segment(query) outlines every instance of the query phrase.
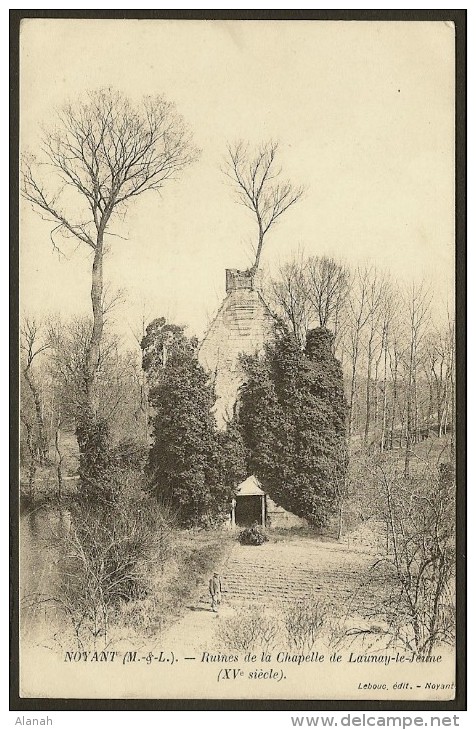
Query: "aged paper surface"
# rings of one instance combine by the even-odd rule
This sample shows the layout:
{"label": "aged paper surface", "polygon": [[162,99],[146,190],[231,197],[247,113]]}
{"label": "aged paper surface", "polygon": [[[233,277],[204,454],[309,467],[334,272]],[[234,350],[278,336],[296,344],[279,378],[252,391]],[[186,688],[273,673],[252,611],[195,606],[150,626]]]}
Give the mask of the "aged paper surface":
{"label": "aged paper surface", "polygon": [[[21,612],[21,696],[56,698],[192,698],[448,700],[455,694],[454,585],[454,27],[446,22],[388,22],[26,19],[21,24],[21,150],[24,157],[20,234],[21,365],[22,369],[20,575]],[[332,504],[326,519],[308,517],[298,493],[294,508],[280,481],[274,493],[272,469],[247,451],[258,477],[249,469],[232,483],[225,520],[185,523],[173,497],[145,540],[143,512],[113,517],[109,531],[89,506],[84,467],[94,447],[80,436],[78,408],[95,403],[112,443],[98,447],[95,465],[125,442],[145,449],[144,462],[128,462],[127,478],[149,483],[161,395],[173,337],[139,347],[148,325],[161,317],[198,339],[198,366],[214,378],[216,432],[224,434],[233,419],[242,377],[239,353],[263,353],[276,315],[304,349],[310,330],[332,332],[334,355],[344,370],[346,471],[339,485],[328,476],[322,489]],[[141,133],[151,134],[167,162],[154,179],[155,156],[131,146]],[[284,438],[282,459],[289,458],[290,485],[311,469],[297,444],[291,458]],[[237,535],[256,521],[267,542],[242,546]],[[157,358],[156,383],[141,367],[143,353]],[[126,472],[115,463],[106,477],[113,491]],[[103,279],[94,311],[94,276],[99,252]],[[96,361],[92,347],[99,309],[104,313]],[[159,127],[152,129],[144,109],[161,111]],[[260,210],[259,180],[272,191]],[[332,420],[328,409],[313,444]],[[295,425],[297,409],[291,419],[298,435],[314,425]],[[324,457],[342,466],[334,447]],[[136,554],[120,552],[137,539]],[[190,472],[202,456],[202,436]],[[93,380],[97,399],[88,400]],[[263,163],[273,172],[263,179]]]}

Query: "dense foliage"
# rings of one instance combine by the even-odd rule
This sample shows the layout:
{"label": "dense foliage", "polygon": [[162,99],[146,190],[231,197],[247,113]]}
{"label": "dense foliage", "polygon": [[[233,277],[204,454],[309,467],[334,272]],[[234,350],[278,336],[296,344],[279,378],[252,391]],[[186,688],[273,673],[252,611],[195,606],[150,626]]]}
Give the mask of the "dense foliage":
{"label": "dense foliage", "polygon": [[291,333],[281,332],[275,343],[267,346],[264,357],[246,358],[244,364],[247,374],[247,382],[241,390],[237,419],[249,456],[249,472],[256,474],[271,497],[285,508],[317,525],[322,525],[334,508],[345,477],[347,463],[345,430],[346,408],[341,367],[332,353],[332,334],[321,327],[308,333],[304,353]]}
{"label": "dense foliage", "polygon": [[132,439],[122,440],[112,445],[109,426],[106,420],[92,419],[83,425],[78,424],[76,431],[80,451],[79,462],[79,474],[81,486],[81,495],[84,503],[117,503],[137,492],[146,459],[146,451],[143,445]]}
{"label": "dense foliage", "polygon": [[167,324],[162,317],[150,324],[142,344],[144,356],[143,363],[149,379],[149,399],[155,413],[152,418],[153,434],[153,443],[150,450],[148,468],[151,487],[159,500],[169,503],[176,510],[181,524],[196,524],[217,516],[226,510],[229,496],[224,485],[220,454],[222,449],[211,410],[215,402],[215,393],[209,377],[196,358],[196,341],[185,336],[183,328]]}

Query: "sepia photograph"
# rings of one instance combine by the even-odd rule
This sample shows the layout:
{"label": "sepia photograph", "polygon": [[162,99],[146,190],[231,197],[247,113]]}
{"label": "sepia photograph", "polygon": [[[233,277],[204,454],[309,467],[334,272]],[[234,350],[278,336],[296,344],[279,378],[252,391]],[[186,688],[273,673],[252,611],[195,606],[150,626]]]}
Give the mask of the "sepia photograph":
{"label": "sepia photograph", "polygon": [[458,529],[457,508],[466,486],[455,475],[464,406],[457,400],[455,125],[456,26],[451,20],[358,20],[24,17],[19,25],[19,393],[18,522],[19,694],[21,698],[139,700],[229,700],[452,701],[457,696],[456,643]]}

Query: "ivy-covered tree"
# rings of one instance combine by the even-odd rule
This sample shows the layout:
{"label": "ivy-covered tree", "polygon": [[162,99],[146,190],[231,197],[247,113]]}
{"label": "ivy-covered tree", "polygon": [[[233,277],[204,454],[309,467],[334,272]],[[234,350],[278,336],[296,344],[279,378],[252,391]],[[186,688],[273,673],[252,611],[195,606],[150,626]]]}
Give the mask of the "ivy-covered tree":
{"label": "ivy-covered tree", "polygon": [[343,487],[347,465],[345,427],[347,406],[345,401],[341,366],[332,353],[333,336],[327,329],[319,328],[309,332],[304,353],[293,334],[282,331],[274,343],[267,346],[264,357],[244,359],[247,381],[241,390],[237,419],[249,456],[249,472],[256,474],[271,497],[285,508],[319,526],[324,523],[337,506]]}
{"label": "ivy-covered tree", "polygon": [[227,510],[228,490],[223,483],[220,454],[221,449],[211,411],[216,399],[213,386],[208,375],[198,362],[196,355],[197,340],[186,338],[183,328],[166,323],[165,319],[161,318],[151,322],[142,341],[143,365],[149,380],[149,400],[154,412],[152,419],[153,441],[149,454],[148,469],[151,488],[159,499],[169,504],[177,513],[179,521],[183,524],[197,524],[203,520],[215,517]]}
{"label": "ivy-covered tree", "polygon": [[249,474],[248,469],[249,454],[245,444],[241,430],[235,419],[227,424],[226,430],[218,430],[217,434],[219,449],[218,457],[219,457],[218,465],[221,482],[230,488],[234,488],[244,481]]}

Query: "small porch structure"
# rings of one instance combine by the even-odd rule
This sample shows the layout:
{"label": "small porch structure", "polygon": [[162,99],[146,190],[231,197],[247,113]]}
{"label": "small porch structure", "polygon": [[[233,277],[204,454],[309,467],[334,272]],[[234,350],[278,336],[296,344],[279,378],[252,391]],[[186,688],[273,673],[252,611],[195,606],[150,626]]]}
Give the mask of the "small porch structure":
{"label": "small porch structure", "polygon": [[232,500],[231,517],[231,527],[239,526],[247,527],[257,523],[263,527],[266,527],[267,511],[267,494],[262,490],[256,477],[253,475],[249,477],[236,488],[234,496]]}

